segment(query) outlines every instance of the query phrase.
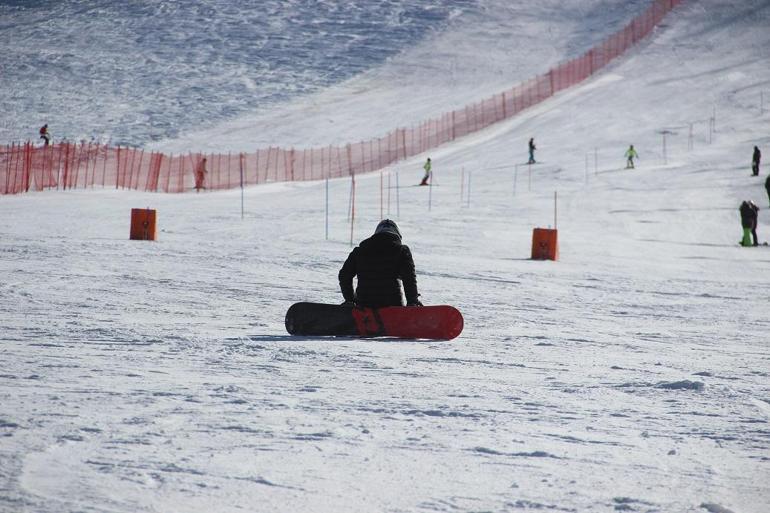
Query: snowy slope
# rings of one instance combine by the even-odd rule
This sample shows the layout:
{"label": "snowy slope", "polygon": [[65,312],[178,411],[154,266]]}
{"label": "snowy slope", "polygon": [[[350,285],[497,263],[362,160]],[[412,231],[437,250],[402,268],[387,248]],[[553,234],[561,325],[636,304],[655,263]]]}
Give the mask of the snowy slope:
{"label": "snowy slope", "polygon": [[[0,511],[316,511],[627,511],[764,513],[770,509],[770,377],[768,301],[770,294],[770,247],[740,248],[739,201],[752,198],[760,205],[760,239],[770,234],[770,210],[760,177],[750,177],[749,158],[755,143],[767,153],[769,105],[760,113],[760,97],[769,98],[770,3],[757,0],[691,0],[675,10],[652,38],[585,85],[563,93],[519,117],[432,152],[437,188],[418,188],[422,157],[357,180],[356,241],[368,235],[382,215],[396,219],[415,257],[424,302],[455,304],[465,315],[465,332],[452,342],[298,339],[284,334],[283,313],[294,300],[341,301],[335,276],[349,249],[348,180],[331,181],[330,239],[325,240],[323,183],[272,184],[245,190],[243,220],[240,191],[171,195],[105,190],[36,193],[0,199],[0,262],[0,340]],[[529,260],[532,227],[554,225],[553,191],[558,191],[559,262]],[[161,231],[155,244],[127,241],[130,207],[157,208]],[[355,125],[363,118],[356,102],[342,101],[330,110]],[[623,151],[632,142],[642,156],[635,171],[623,170]],[[374,71],[370,102],[386,104],[390,82],[377,83]],[[539,165],[523,167],[527,139],[537,140]],[[378,114],[393,127],[403,119],[395,106]],[[296,129],[312,134],[323,114]],[[478,74],[479,88],[496,78]],[[716,133],[709,134],[709,118],[716,114]],[[664,159],[663,130],[669,131]],[[536,12],[544,24],[550,13]]]}

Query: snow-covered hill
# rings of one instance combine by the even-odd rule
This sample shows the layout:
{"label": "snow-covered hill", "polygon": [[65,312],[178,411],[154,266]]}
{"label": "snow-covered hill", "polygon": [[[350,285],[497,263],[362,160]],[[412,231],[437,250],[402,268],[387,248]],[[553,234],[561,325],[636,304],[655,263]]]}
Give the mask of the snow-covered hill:
{"label": "snow-covered hill", "polygon": [[[605,72],[518,117],[431,153],[438,187],[411,187],[422,177],[422,157],[357,180],[355,240],[368,236],[381,216],[396,219],[415,257],[423,302],[455,304],[465,314],[465,332],[452,342],[291,338],[283,328],[283,313],[295,300],[341,301],[335,279],[350,248],[349,180],[330,182],[330,237],[325,239],[325,183],[270,184],[245,190],[243,219],[240,191],[171,195],[105,190],[34,193],[0,198],[0,263],[0,511],[313,511],[628,511],[765,513],[770,507],[770,375],[768,301],[770,294],[770,247],[740,248],[739,202],[751,198],[760,206],[759,236],[770,239],[770,203],[762,185],[769,169],[750,177],[749,161],[754,144],[769,153],[770,89],[770,3],[758,0],[691,0],[676,9],[655,34]],[[404,64],[397,83],[388,79],[400,56],[381,67],[319,94],[337,98],[301,123],[302,98],[282,111],[297,137],[321,137],[323,118],[356,128],[372,117],[361,105],[378,105],[376,120],[391,129],[409,115],[389,98],[412,85],[418,92],[425,75]],[[579,31],[563,29],[536,45],[517,72],[534,76],[541,63],[565,54]],[[554,224],[554,192],[558,192],[559,262],[529,260],[532,228]],[[161,232],[155,244],[127,241],[130,207],[157,208]],[[498,85],[495,74],[463,67],[457,83],[476,84],[479,94]],[[440,33],[403,60],[453,51]],[[566,14],[553,3],[525,11],[545,27]],[[425,111],[466,101],[446,88],[425,98]],[[632,142],[641,154],[636,170],[624,170],[623,153]],[[525,167],[526,141],[535,136],[540,165]],[[199,145],[227,144],[213,132],[201,132]],[[595,2],[593,12],[614,12],[624,2]],[[237,130],[229,136],[233,144],[249,144],[248,134]],[[162,143],[169,147],[195,144],[190,138]],[[457,53],[471,55],[472,36]],[[476,53],[483,56],[489,40],[482,38]]]}

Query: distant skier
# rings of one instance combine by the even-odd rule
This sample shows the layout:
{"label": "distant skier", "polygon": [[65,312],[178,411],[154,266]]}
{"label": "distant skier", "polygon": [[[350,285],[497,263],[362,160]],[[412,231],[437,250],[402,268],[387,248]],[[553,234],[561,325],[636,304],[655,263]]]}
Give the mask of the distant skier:
{"label": "distant skier", "polygon": [[742,202],[739,209],[741,217],[741,222],[743,230],[743,237],[741,241],[741,246],[758,246],[758,240],[756,232],[759,208],[751,201],[749,200]]}
{"label": "distant skier", "polygon": [[200,192],[201,189],[205,189],[205,180],[207,172],[206,166],[207,160],[204,156],[199,163],[195,170],[195,186],[196,192]]}
{"label": "distant skier", "polygon": [[765,182],[765,187],[768,197],[769,203],[770,201],[770,174],[769,174]]}
{"label": "distant skier", "polygon": [[635,167],[634,162],[634,158],[638,158],[638,154],[635,149],[633,145],[630,145],[628,150],[626,151],[625,155],[627,159],[626,169],[634,169]]}
{"label": "distant skier", "polygon": [[759,170],[761,157],[761,153],[758,147],[755,145],[752,158],[752,176],[759,176]]}
{"label": "distant skier", "polygon": [[534,155],[536,148],[534,141],[534,138],[530,138],[529,142],[528,143],[528,147],[529,157],[528,164],[532,164],[536,163]]}
{"label": "distant skier", "polygon": [[432,168],[431,160],[432,159],[428,158],[423,167],[425,172],[425,173],[424,177],[419,185],[429,185],[428,182],[431,176],[431,172]]}
{"label": "distant skier", "polygon": [[[362,241],[348,256],[338,275],[341,291],[346,304],[368,307],[403,306],[403,296],[405,296],[407,306],[423,306],[419,299],[414,261],[409,247],[403,244],[401,234],[395,222],[386,218],[377,225],[374,235]],[[353,283],[354,276],[358,277],[357,287],[354,292]]]}
{"label": "distant skier", "polygon": [[40,138],[44,140],[44,146],[48,146],[50,144],[51,140],[51,135],[48,129],[48,125],[44,124],[39,130]]}

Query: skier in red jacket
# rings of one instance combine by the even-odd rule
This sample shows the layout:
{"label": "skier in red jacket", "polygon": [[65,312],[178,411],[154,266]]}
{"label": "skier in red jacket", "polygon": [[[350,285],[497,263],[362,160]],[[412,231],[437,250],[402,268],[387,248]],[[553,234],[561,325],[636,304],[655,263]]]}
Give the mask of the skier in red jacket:
{"label": "skier in red jacket", "polygon": [[48,129],[48,125],[44,124],[40,129],[39,131],[40,135],[40,139],[44,139],[44,146],[48,146],[50,143],[51,139],[51,135]]}

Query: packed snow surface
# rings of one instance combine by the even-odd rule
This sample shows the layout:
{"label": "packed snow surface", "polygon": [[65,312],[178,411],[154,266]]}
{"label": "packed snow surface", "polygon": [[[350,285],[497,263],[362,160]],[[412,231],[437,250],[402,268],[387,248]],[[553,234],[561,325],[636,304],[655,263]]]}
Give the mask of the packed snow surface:
{"label": "packed snow surface", "polygon": [[[327,239],[325,182],[274,184],[214,193],[168,195],[106,189],[46,192],[0,197],[0,511],[5,512],[324,512],[503,511],[764,513],[770,510],[770,246],[740,248],[739,202],[752,198],[760,207],[759,240],[770,239],[770,201],[762,186],[770,168],[764,163],[759,177],[750,176],[750,157],[754,144],[770,155],[770,2],[758,0],[689,0],[672,12],[653,35],[594,78],[504,123],[378,173],[356,177],[354,243],[369,235],[382,217],[394,218],[414,255],[423,303],[456,305],[465,315],[465,331],[454,341],[290,337],[283,328],[284,312],[295,301],[341,302],[336,274],[351,248],[350,179],[330,181]],[[456,40],[452,22],[364,72],[258,111],[239,101],[242,115],[201,125],[201,130],[155,143],[170,151],[250,148],[255,140],[285,145],[348,136],[350,142],[411,122],[414,104],[430,115],[480,97],[582,51],[622,25],[623,0],[589,2],[476,2],[464,37]],[[141,206],[158,210],[158,241],[128,241],[129,210]],[[532,228],[557,227],[560,253],[557,261],[530,260]],[[549,32],[507,46],[484,35],[497,31],[503,38],[524,16]],[[441,66],[426,85],[424,69],[437,65],[438,56],[456,57],[455,89]],[[434,161],[434,187],[416,187],[427,155]],[[624,169],[624,151],[633,142],[640,155],[635,170]],[[528,138],[536,140],[538,165],[525,166]],[[567,20],[565,11],[581,5],[593,16]],[[494,68],[501,53],[507,53],[509,75]],[[512,19],[496,15],[503,4],[518,15]],[[47,22],[43,13],[28,29]]]}

